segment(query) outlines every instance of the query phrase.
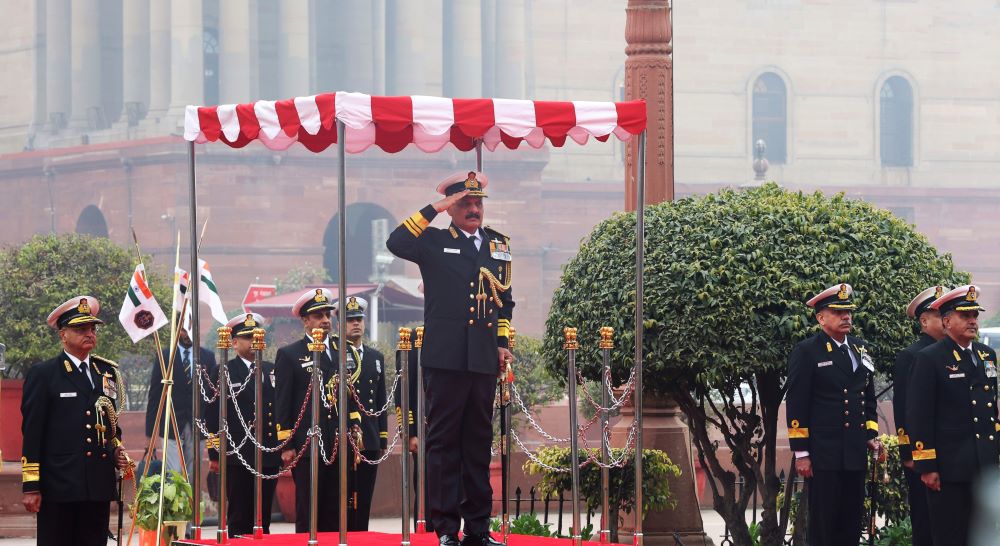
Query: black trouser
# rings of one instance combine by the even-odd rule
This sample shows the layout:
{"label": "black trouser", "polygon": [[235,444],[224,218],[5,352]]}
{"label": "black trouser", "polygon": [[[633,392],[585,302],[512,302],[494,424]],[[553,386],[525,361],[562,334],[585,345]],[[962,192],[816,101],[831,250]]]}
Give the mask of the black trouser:
{"label": "black trouser", "polygon": [[[241,535],[252,535],[255,517],[255,500],[254,496],[255,480],[253,473],[249,470],[237,459],[233,458],[227,461],[227,521],[230,536]],[[271,520],[271,509],[277,480],[262,479],[262,525],[264,534],[268,534]],[[265,468],[261,469],[263,474],[277,474],[278,468]]]}
{"label": "black trouser", "polygon": [[36,545],[41,546],[106,546],[108,542],[108,528],[110,513],[110,501],[88,501],[63,503],[46,500],[43,496],[37,519],[37,532]]}
{"label": "black trouser", "polygon": [[497,379],[494,375],[430,368],[424,368],[424,374],[428,425],[427,444],[427,506],[429,519],[438,535],[458,534],[460,519],[464,519],[464,530],[466,534],[488,533],[492,491],[489,481],[490,452],[492,437],[492,412]]}
{"label": "black trouser", "polygon": [[921,480],[920,474],[904,467],[904,474],[908,487],[908,498],[912,531],[912,546],[929,546],[933,545],[927,495],[928,489]]}
{"label": "black trouser", "polygon": [[[326,465],[320,458],[317,487],[317,532],[324,532],[339,531],[339,501],[340,497],[339,482],[339,461],[335,461],[330,465]],[[296,533],[302,533],[309,532],[310,498],[310,457],[302,457],[292,470],[293,479],[295,484]],[[332,441],[324,442],[329,445]]]}
{"label": "black trouser", "polygon": [[834,471],[813,469],[813,477],[809,479],[809,526],[808,533],[810,546],[843,546],[860,544],[865,492],[865,471]]}
{"label": "black trouser", "polygon": [[970,482],[942,482],[940,491],[927,490],[927,500],[934,546],[964,546],[968,544],[969,528],[972,522],[973,502],[972,488]]}
{"label": "black trouser", "polygon": [[[361,461],[355,471],[355,483],[357,494],[357,506],[349,523],[348,531],[368,531],[370,516],[370,512],[377,475],[378,466]],[[379,451],[361,451],[365,458],[373,461],[379,457]]]}

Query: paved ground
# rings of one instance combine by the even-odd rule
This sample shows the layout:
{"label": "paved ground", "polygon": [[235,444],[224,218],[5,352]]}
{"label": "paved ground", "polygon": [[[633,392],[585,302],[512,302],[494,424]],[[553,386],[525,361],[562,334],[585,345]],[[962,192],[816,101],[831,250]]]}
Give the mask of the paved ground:
{"label": "paved ground", "polygon": [[[712,510],[702,510],[702,516],[706,532],[717,545],[724,531],[724,525],[722,519]],[[371,522],[370,529],[374,531],[394,533],[400,533],[400,521],[396,519],[376,519]],[[35,538],[0,538],[0,546],[35,546]],[[290,523],[274,523],[272,527],[272,533],[294,533],[294,525]],[[203,536],[213,537],[215,533],[215,527],[203,530]],[[134,537],[132,541],[133,546],[138,545],[138,538]],[[118,544],[116,542],[108,540],[109,546]],[[567,515],[563,522],[569,522],[569,516]],[[597,521],[593,520],[596,528]],[[126,535],[128,524],[126,521]]]}

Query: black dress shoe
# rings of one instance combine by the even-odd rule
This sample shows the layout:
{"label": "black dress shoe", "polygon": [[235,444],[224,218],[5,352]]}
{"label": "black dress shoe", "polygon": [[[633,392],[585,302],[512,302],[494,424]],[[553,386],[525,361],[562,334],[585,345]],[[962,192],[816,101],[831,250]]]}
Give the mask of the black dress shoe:
{"label": "black dress shoe", "polygon": [[439,536],[439,546],[460,546],[461,544],[456,534],[444,534]]}
{"label": "black dress shoe", "polygon": [[504,543],[497,541],[491,536],[489,532],[478,534],[465,534],[461,542],[461,546],[506,546]]}

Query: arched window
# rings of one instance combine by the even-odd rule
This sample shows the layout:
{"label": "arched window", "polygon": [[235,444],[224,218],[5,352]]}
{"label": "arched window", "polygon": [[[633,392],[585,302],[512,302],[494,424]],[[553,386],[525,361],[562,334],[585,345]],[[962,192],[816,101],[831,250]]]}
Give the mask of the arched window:
{"label": "arched window", "polygon": [[891,167],[911,167],[913,163],[913,93],[910,83],[901,76],[892,76],[885,81],[880,91],[880,117],[879,121],[880,139],[880,158],[882,166]]}
{"label": "arched window", "polygon": [[[375,203],[354,203],[346,207],[346,238],[347,244],[346,269],[347,283],[365,283],[374,282],[380,275],[403,274],[404,266],[400,259],[389,260],[390,255],[385,246],[385,241],[389,232],[397,226],[399,222],[390,212]],[[333,283],[339,280],[339,219],[335,213],[328,224],[324,236],[324,265]]]}
{"label": "arched window", "polygon": [[94,205],[89,205],[81,212],[76,225],[75,233],[97,237],[108,237],[108,227],[104,216],[100,209]]}
{"label": "arched window", "polygon": [[759,140],[763,140],[766,145],[766,158],[770,164],[785,164],[787,160],[787,93],[785,83],[777,74],[768,72],[760,75],[754,83],[752,97],[752,138],[751,147]]}
{"label": "arched window", "polygon": [[204,104],[217,104],[219,101],[219,44],[218,29],[206,27],[203,34],[203,61],[204,77],[203,82]]}

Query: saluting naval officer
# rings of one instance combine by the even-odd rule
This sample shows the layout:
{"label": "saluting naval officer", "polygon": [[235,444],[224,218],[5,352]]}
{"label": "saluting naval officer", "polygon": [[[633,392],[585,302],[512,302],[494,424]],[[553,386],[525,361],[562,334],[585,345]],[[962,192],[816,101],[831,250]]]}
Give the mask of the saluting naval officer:
{"label": "saluting naval officer", "polygon": [[905,478],[907,483],[913,546],[928,546],[932,544],[928,511],[926,489],[914,468],[909,437],[909,428],[906,421],[906,407],[909,381],[914,360],[918,352],[943,338],[945,334],[939,310],[929,308],[933,302],[942,297],[946,288],[942,286],[934,286],[924,290],[911,301],[906,310],[908,318],[917,321],[920,331],[919,337],[909,346],[898,353],[895,364],[893,376],[893,409],[898,438],[899,452]]}
{"label": "saluting naval officer", "polygon": [[116,426],[121,380],[116,364],[91,353],[97,344],[97,326],[104,323],[97,316],[100,309],[98,300],[90,296],[76,296],[49,313],[47,324],[58,332],[63,350],[53,358],[35,365],[26,374],[21,405],[23,442],[22,473],[23,504],[29,512],[37,512],[37,544],[42,546],[97,545],[107,544],[110,502],[117,499],[116,468],[125,469],[129,463],[121,442],[121,428]]}
{"label": "saluting naval officer", "polygon": [[[232,331],[233,348],[237,354],[227,364],[231,392],[237,393],[235,405],[231,400],[227,403],[227,425],[229,432],[229,449],[241,445],[242,462],[235,453],[227,456],[227,477],[226,488],[229,532],[231,536],[252,534],[255,521],[255,477],[253,473],[256,449],[253,443],[256,411],[255,366],[252,345],[254,329],[264,327],[264,318],[256,313],[238,314],[226,324]],[[274,412],[275,388],[274,364],[262,360],[262,445],[273,449],[277,444]],[[277,480],[262,479],[262,531],[268,535],[271,519],[271,508]],[[280,466],[280,455],[275,451],[263,451],[261,473],[268,475],[276,474]],[[205,408],[206,425],[209,431],[217,431],[219,427],[219,402],[217,398]],[[210,472],[218,472],[219,460],[217,440],[213,449],[208,449]],[[218,384],[219,368],[212,373],[212,382]]]}
{"label": "saluting naval officer", "polygon": [[[509,329],[514,305],[511,289],[511,256],[508,236],[483,225],[485,189],[489,180],[481,173],[474,171],[451,176],[436,187],[445,197],[410,216],[388,236],[387,247],[394,255],[419,265],[425,290],[425,331],[422,360],[427,417],[427,511],[442,546],[457,546],[460,520],[464,519],[463,546],[489,546],[499,544],[489,534],[492,491],[489,482],[492,409],[498,375],[503,362],[514,360],[508,348]],[[446,230],[428,226],[439,213],[447,211],[453,221]]]}
{"label": "saluting naval officer", "polygon": [[973,509],[973,485],[982,472],[997,468],[1000,451],[1000,425],[997,421],[997,360],[995,351],[988,346],[975,341],[978,331],[978,314],[985,310],[978,304],[979,288],[974,285],[965,285],[948,292],[930,305],[941,313],[946,337],[917,353],[908,386],[907,415],[914,467],[927,489],[927,500],[934,545],[967,545]]}
{"label": "saluting naval officer", "polygon": [[[299,449],[305,445],[308,431],[312,426],[311,413],[309,406],[302,410],[313,372],[313,354],[307,346],[312,342],[310,334],[315,327],[325,331],[324,342],[326,349],[321,353],[320,370],[324,399],[321,405],[319,426],[326,458],[333,461],[338,419],[336,407],[331,407],[332,402],[330,381],[339,371],[338,335],[332,333],[332,311],[335,307],[331,292],[323,287],[306,291],[296,300],[291,313],[300,319],[305,333],[304,337],[278,350],[275,363],[276,402],[275,411],[278,443],[292,437],[281,454],[283,465],[291,464]],[[318,532],[339,531],[339,512],[340,484],[338,463],[327,465],[321,459],[319,463],[318,494]],[[310,469],[308,448],[302,458],[291,470],[295,485],[296,533],[309,532]],[[355,409],[349,417],[349,426],[361,423]],[[296,421],[301,411],[302,418],[296,429]],[[348,490],[348,498],[353,497]]]}
{"label": "saluting naval officer", "polygon": [[809,483],[809,545],[814,546],[833,546],[856,545],[860,540],[868,450],[880,451],[874,387],[874,365],[863,339],[848,334],[852,328],[852,312],[856,307],[852,300],[853,289],[849,284],[841,283],[826,289],[809,300],[806,305],[814,308],[821,331],[797,344],[789,357],[786,406],[789,442],[794,453],[796,469]]}
{"label": "saluting naval officer", "polygon": [[[384,377],[385,358],[381,352],[363,342],[366,326],[366,312],[368,304],[363,298],[352,296],[345,301],[345,337],[361,358],[361,367],[355,365],[352,351],[347,353],[347,367],[359,400],[368,411],[374,413],[386,407],[386,393]],[[355,468],[356,508],[348,530],[355,531],[367,531],[369,526],[370,510],[379,466],[360,460]],[[387,447],[388,432],[387,428],[388,420],[385,412],[375,418],[359,411],[362,444],[358,447],[366,460],[377,460]]]}

